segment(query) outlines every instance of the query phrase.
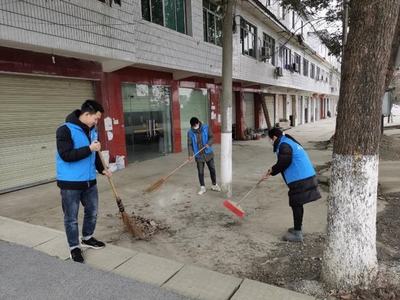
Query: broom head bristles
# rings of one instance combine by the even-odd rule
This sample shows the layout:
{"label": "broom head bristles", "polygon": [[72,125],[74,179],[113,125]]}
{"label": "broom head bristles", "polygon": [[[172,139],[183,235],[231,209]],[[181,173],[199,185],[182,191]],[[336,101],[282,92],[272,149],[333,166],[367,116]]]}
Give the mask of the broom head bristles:
{"label": "broom head bristles", "polygon": [[145,237],[143,232],[141,228],[134,222],[132,222],[128,214],[124,211],[125,212],[121,212],[121,214],[122,220],[128,232],[134,236],[140,238],[140,239],[144,239]]}
{"label": "broom head bristles", "polygon": [[158,180],[147,188],[145,190],[146,193],[150,193],[156,190],[161,187],[161,185],[166,181],[164,180],[166,179],[162,178]]}
{"label": "broom head bristles", "polygon": [[237,216],[241,218],[243,218],[245,214],[244,210],[238,205],[234,202],[229,200],[225,200],[223,203],[224,206],[233,213]]}

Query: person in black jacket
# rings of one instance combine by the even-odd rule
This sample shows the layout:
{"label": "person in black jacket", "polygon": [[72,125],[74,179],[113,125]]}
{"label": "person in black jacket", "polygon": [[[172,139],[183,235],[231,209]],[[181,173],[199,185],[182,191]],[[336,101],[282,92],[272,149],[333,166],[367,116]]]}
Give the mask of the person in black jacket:
{"label": "person in black jacket", "polygon": [[276,164],[269,169],[265,177],[266,179],[269,175],[274,176],[281,173],[285,182],[289,188],[289,204],[293,211],[294,228],[289,228],[283,239],[286,241],[299,242],[303,242],[302,225],[304,210],[303,205],[321,198],[318,188],[318,183],[315,170],[306,152],[298,141],[289,135],[284,135],[280,129],[276,128],[272,128],[268,133],[270,138],[273,142],[273,150],[276,154],[278,158]]}
{"label": "person in black jacket", "polygon": [[[66,122],[58,128],[56,133],[57,151],[56,158],[57,180],[57,184],[61,191],[62,205],[64,216],[64,224],[72,260],[78,262],[83,263],[84,259],[82,255],[81,245],[87,247],[98,249],[105,247],[104,243],[98,240],[93,237],[97,219],[98,203],[98,193],[96,183],[96,171],[107,176],[111,176],[111,173],[103,167],[98,153],[101,149],[95,126],[104,111],[100,104],[92,100],[87,100],[82,105],[81,109],[74,111],[66,117]],[[81,242],[79,241],[78,218],[79,204],[82,203],[84,210],[84,217],[82,231],[82,238]]]}

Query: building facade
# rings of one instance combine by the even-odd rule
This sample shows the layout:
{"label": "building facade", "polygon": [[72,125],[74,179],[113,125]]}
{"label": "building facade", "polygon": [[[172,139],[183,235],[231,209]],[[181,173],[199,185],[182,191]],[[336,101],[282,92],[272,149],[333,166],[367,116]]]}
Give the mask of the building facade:
{"label": "building facade", "polygon": [[[213,129],[216,143],[220,141],[221,114],[220,107],[222,60],[222,26],[221,7],[211,0],[113,0],[32,0],[16,1],[9,0],[0,4],[0,149],[2,175],[0,179],[0,193],[54,179],[55,131],[67,114],[87,99],[97,99],[105,108],[105,121],[98,125],[103,148],[109,149],[112,161],[118,155],[124,156],[129,163],[184,150],[186,146],[186,134],[191,116],[196,116]],[[292,12],[286,12],[277,4],[269,5],[268,1],[246,0],[238,1],[235,8],[233,65],[234,93],[232,108],[234,136],[238,139],[245,139],[248,131],[267,128],[261,104],[265,100],[272,123],[297,125],[317,121],[334,113],[338,95],[340,73],[336,59],[331,57],[312,30],[312,26]]]}

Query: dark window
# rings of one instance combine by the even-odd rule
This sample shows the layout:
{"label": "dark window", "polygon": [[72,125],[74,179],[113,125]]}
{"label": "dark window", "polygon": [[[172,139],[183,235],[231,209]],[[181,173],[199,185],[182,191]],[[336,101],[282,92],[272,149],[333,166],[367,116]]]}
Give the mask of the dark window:
{"label": "dark window", "polygon": [[271,64],[275,66],[275,40],[270,36],[265,33],[263,33],[263,48],[262,53],[264,50],[264,54],[266,58]]}
{"label": "dark window", "polygon": [[315,66],[312,62],[311,64],[311,68],[310,77],[314,79],[315,77]]}
{"label": "dark window", "polygon": [[294,67],[294,71],[300,74],[301,74],[301,56],[296,53],[295,52],[294,62],[295,66]]}
{"label": "dark window", "polygon": [[186,0],[141,0],[142,14],[142,18],[146,20],[169,28],[182,33],[186,33]]}
{"label": "dark window", "polygon": [[295,19],[295,13],[293,10],[292,15],[292,29],[295,29],[296,22]]}
{"label": "dark window", "polygon": [[241,17],[240,26],[240,38],[242,49],[242,54],[250,56],[256,58],[257,40],[257,28],[253,25],[249,23]]}
{"label": "dark window", "polygon": [[318,80],[322,79],[320,77],[320,69],[321,68],[317,67],[316,79]]}
{"label": "dark window", "polygon": [[121,0],[99,0],[100,2],[105,3],[109,5],[111,8],[113,1],[116,5],[117,3],[120,7],[121,5]]}
{"label": "dark window", "polygon": [[280,55],[282,64],[284,69],[291,69],[292,65],[291,67],[292,61],[292,57],[291,50],[284,46],[281,46],[280,49]]}
{"label": "dark window", "polygon": [[203,20],[204,40],[217,45],[222,46],[222,17],[220,13],[221,8],[211,1],[207,0],[203,0]]}
{"label": "dark window", "polygon": [[150,4],[150,0],[142,0],[141,3],[142,14],[142,18],[146,20],[151,21],[151,13]]}
{"label": "dark window", "polygon": [[303,59],[303,74],[304,76],[308,76],[309,72],[309,61],[304,58]]}

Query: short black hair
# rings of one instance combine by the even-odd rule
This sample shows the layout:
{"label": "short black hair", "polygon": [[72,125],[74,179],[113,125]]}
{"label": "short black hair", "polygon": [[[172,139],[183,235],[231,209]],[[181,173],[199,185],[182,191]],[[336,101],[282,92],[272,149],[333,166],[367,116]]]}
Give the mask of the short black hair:
{"label": "short black hair", "polygon": [[81,114],[88,112],[90,114],[95,114],[98,112],[104,113],[104,110],[101,104],[93,100],[87,100],[82,104],[81,109]]}
{"label": "short black hair", "polygon": [[190,124],[192,127],[200,123],[199,119],[196,117],[192,117],[190,120]]}
{"label": "short black hair", "polygon": [[272,140],[273,136],[274,136],[278,138],[282,136],[283,134],[282,130],[278,128],[275,127],[273,128],[272,129],[268,131],[268,135]]}

